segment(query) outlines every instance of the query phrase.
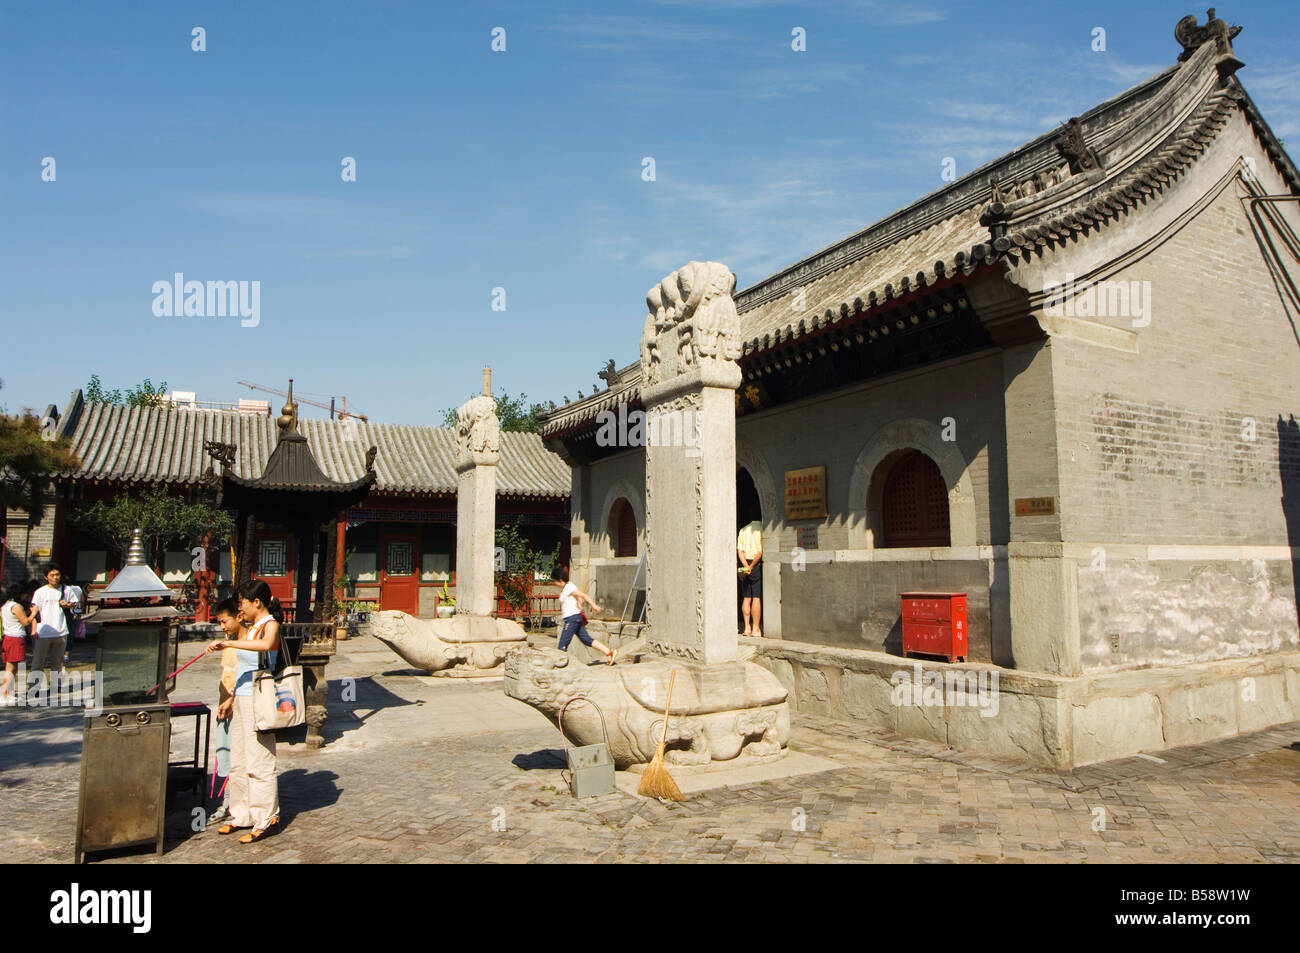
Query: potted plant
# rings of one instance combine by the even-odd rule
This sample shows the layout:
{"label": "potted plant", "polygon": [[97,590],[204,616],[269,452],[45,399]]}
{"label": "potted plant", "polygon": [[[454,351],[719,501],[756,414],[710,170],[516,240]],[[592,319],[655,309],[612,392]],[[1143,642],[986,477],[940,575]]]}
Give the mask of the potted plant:
{"label": "potted plant", "polygon": [[436,610],[438,618],[449,618],[455,615],[455,599],[448,594],[447,582],[444,578],[442,596]]}
{"label": "potted plant", "polygon": [[360,635],[360,625],[368,623],[370,613],[380,610],[379,602],[374,601],[355,601],[350,604],[350,610],[348,614],[348,624],[350,633]]}

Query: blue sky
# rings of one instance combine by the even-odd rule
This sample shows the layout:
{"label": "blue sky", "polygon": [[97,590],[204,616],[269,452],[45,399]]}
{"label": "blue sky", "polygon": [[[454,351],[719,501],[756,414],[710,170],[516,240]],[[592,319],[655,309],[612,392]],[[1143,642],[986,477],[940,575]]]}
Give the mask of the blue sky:
{"label": "blue sky", "polygon": [[[1175,22],[1193,9],[1184,2],[1017,3],[713,0],[649,0],[635,3],[6,3],[0,6],[0,292],[6,357],[0,403],[10,411],[59,402],[96,372],[109,387],[128,387],[147,377],[211,400],[267,397],[236,385],[239,378],[316,395],[346,395],[353,409],[392,423],[440,423],[440,411],[477,391],[483,363],[493,365],[495,385],[540,401],[590,392],[606,359],[635,360],[647,288],[690,258],[728,263],[742,288],[939,187],[944,157],[962,174],[1176,62]],[[1300,3],[1251,1],[1217,9],[1220,16],[1245,27],[1234,48],[1247,65],[1238,75],[1294,156],[1300,130]],[[260,324],[244,328],[237,317],[156,317],[152,284],[179,271],[189,280],[260,281]],[[342,158],[356,159],[356,182],[341,181]],[[505,28],[505,52],[491,51],[493,27]],[[205,29],[206,51],[191,50],[193,27]],[[806,31],[806,52],[791,50],[793,28]],[[55,182],[41,181],[44,157],[55,158]],[[1106,51],[1092,51],[1093,28],[1106,30]],[[655,159],[655,181],[642,180],[643,158]],[[491,308],[496,287],[505,288],[505,311]]]}

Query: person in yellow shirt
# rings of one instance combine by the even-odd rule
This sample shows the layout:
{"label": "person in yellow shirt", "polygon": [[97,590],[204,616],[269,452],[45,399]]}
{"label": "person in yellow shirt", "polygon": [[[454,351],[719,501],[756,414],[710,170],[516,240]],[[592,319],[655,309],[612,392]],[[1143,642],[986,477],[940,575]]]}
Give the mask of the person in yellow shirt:
{"label": "person in yellow shirt", "polygon": [[[236,648],[222,649],[221,662],[221,672],[216,728],[216,741],[217,775],[226,779],[230,773],[231,740],[230,736],[238,660]],[[234,598],[226,598],[215,607],[214,615],[224,634],[231,639],[240,639],[250,626],[239,617],[238,604]],[[230,815],[228,785],[223,784],[223,796],[222,803],[209,819],[209,824],[226,822]]]}
{"label": "person in yellow shirt", "polygon": [[745,628],[743,635],[761,637],[762,555],[761,524],[754,520],[739,531],[737,543],[737,552],[740,564],[738,577]]}

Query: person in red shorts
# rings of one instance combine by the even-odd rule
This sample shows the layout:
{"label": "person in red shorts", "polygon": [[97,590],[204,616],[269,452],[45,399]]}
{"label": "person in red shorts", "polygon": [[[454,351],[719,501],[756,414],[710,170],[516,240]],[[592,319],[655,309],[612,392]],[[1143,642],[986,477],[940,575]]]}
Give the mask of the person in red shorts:
{"label": "person in red shorts", "polygon": [[4,665],[4,671],[0,679],[0,704],[13,705],[17,703],[17,666],[23,663],[26,657],[26,636],[36,618],[30,607],[31,597],[41,583],[33,580],[19,583],[12,586],[0,611],[3,635],[0,657]]}

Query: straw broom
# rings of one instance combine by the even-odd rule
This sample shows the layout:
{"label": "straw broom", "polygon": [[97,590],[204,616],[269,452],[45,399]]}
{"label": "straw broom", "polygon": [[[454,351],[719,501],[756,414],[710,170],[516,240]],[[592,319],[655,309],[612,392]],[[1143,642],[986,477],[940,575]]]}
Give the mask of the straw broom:
{"label": "straw broom", "polygon": [[671,696],[676,673],[674,669],[671,673],[666,704],[663,731],[655,755],[643,774],[637,789],[638,795],[674,801],[684,801],[685,798],[663,764]]}

